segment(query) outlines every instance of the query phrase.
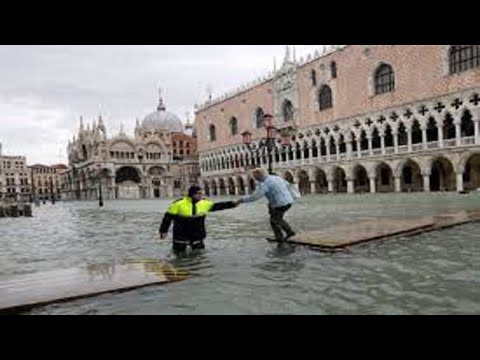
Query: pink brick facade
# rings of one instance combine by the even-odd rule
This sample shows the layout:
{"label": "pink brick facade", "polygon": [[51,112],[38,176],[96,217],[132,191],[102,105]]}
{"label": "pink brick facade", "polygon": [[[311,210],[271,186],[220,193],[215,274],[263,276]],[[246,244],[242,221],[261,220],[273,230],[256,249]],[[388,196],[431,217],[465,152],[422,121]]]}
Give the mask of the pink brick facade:
{"label": "pink brick facade", "polygon": [[[448,69],[448,50],[451,45],[351,45],[311,62],[301,65],[297,68],[298,104],[297,126],[302,127],[317,124],[323,124],[421,100],[448,94],[480,85],[480,70],[467,71],[450,76]],[[231,98],[203,108],[196,113],[196,125],[199,142],[199,152],[221,148],[225,146],[241,143],[241,135],[229,136],[229,119],[234,116],[238,119],[240,133],[245,130],[252,131],[254,135],[264,136],[264,130],[255,130],[253,119],[255,109],[260,106],[266,112],[273,113],[274,101],[273,80],[269,80]],[[391,64],[395,73],[395,90],[389,94],[374,95],[374,72],[381,63]],[[333,95],[333,108],[319,112],[318,99],[318,91],[325,83],[331,87]],[[216,126],[217,140],[211,143],[208,138],[208,127],[212,124]],[[332,79],[330,68],[332,61],[337,64],[337,79]],[[312,87],[311,76],[311,69],[317,72],[317,85]]]}

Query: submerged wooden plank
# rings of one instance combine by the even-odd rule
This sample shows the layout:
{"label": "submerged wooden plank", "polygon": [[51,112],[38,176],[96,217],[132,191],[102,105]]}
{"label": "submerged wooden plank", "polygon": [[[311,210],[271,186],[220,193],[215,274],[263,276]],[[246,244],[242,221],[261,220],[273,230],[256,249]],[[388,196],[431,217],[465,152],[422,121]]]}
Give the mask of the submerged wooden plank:
{"label": "submerged wooden plank", "polygon": [[301,233],[290,239],[288,243],[313,247],[330,250],[340,250],[350,246],[370,241],[387,239],[401,235],[406,236],[418,235],[425,232],[447,228],[472,222],[480,221],[480,210],[467,210],[463,211],[427,216],[420,218],[391,219],[387,218],[372,219],[351,223],[340,223],[330,227],[317,231],[313,231]]}
{"label": "submerged wooden plank", "polygon": [[409,220],[385,219],[381,221],[375,220],[371,220],[355,223],[345,224],[331,227],[318,231],[307,232],[299,234],[290,240],[290,242],[296,244],[320,247],[329,248],[337,248],[379,239],[433,226],[434,222],[427,220]]}
{"label": "submerged wooden plank", "polygon": [[187,273],[183,270],[177,269],[167,263],[147,259],[145,260],[133,260],[117,265],[95,265],[84,268],[67,269],[10,277],[0,277],[0,313],[7,313],[16,312],[36,306],[72,300],[112,292],[129,290],[151,285],[164,284],[187,279]]}

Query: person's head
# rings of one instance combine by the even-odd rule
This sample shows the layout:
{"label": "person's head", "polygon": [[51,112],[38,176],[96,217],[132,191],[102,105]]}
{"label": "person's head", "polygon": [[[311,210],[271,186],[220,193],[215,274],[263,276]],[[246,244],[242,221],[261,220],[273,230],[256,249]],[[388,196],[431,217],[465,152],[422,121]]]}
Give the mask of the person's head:
{"label": "person's head", "polygon": [[264,181],[267,176],[267,172],[263,169],[261,168],[257,168],[252,171],[252,175],[255,180],[260,182]]}
{"label": "person's head", "polygon": [[195,201],[200,201],[202,198],[203,193],[201,187],[196,185],[189,187],[188,196],[190,197]]}

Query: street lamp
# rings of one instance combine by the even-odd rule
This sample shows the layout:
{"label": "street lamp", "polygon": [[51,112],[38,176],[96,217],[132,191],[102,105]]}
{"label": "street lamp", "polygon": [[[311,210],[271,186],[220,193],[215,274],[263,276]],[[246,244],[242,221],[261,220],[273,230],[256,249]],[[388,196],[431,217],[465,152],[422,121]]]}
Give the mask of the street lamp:
{"label": "street lamp", "polygon": [[50,180],[50,187],[51,201],[52,205],[55,204],[55,198],[53,188],[53,181],[51,177]]}
{"label": "street lamp", "polygon": [[104,205],[102,192],[101,179],[101,167],[103,167],[99,164],[97,164],[97,176],[99,195],[99,207],[103,207]]}
{"label": "street lamp", "polygon": [[[243,138],[243,142],[252,154],[258,152],[262,149],[267,148],[268,168],[268,172],[271,176],[273,174],[272,165],[272,151],[274,148],[277,141],[284,147],[290,146],[290,142],[294,135],[296,131],[295,127],[291,126],[280,128],[276,128],[273,120],[273,116],[269,114],[265,114],[263,117],[264,122],[264,126],[267,132],[266,137],[259,140],[258,145],[252,145],[252,132],[246,131],[241,134]],[[281,139],[277,140],[277,134],[280,134],[280,138]]]}

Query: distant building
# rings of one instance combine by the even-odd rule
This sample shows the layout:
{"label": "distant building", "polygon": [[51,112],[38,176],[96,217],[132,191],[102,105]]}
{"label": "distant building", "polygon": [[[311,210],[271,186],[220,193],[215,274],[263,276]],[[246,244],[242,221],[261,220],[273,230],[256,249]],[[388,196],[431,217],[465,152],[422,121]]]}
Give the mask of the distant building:
{"label": "distant building", "polygon": [[2,154],[1,143],[0,145],[0,199],[7,201],[29,201],[31,193],[28,170],[26,164],[26,156],[7,156]]}
{"label": "distant building", "polygon": [[193,135],[193,127],[188,120],[185,129],[182,121],[174,114],[167,111],[161,96],[156,111],[146,116],[141,124],[137,119],[133,137],[126,134],[122,128],[118,134],[109,138],[102,117],[90,127],[85,128],[82,120],[77,134],[68,145],[69,170],[61,171],[64,196],[69,199],[92,200],[97,198],[100,185],[104,199],[147,199],[177,196],[186,192],[189,186],[197,183],[200,174],[198,160],[196,139]]}
{"label": "distant building", "polygon": [[69,168],[63,164],[59,164],[51,166],[48,166],[40,164],[36,164],[28,167],[29,171],[29,177],[31,182],[32,196],[39,201],[44,201],[51,200],[53,196],[57,200],[61,199],[61,178],[60,173]]}

